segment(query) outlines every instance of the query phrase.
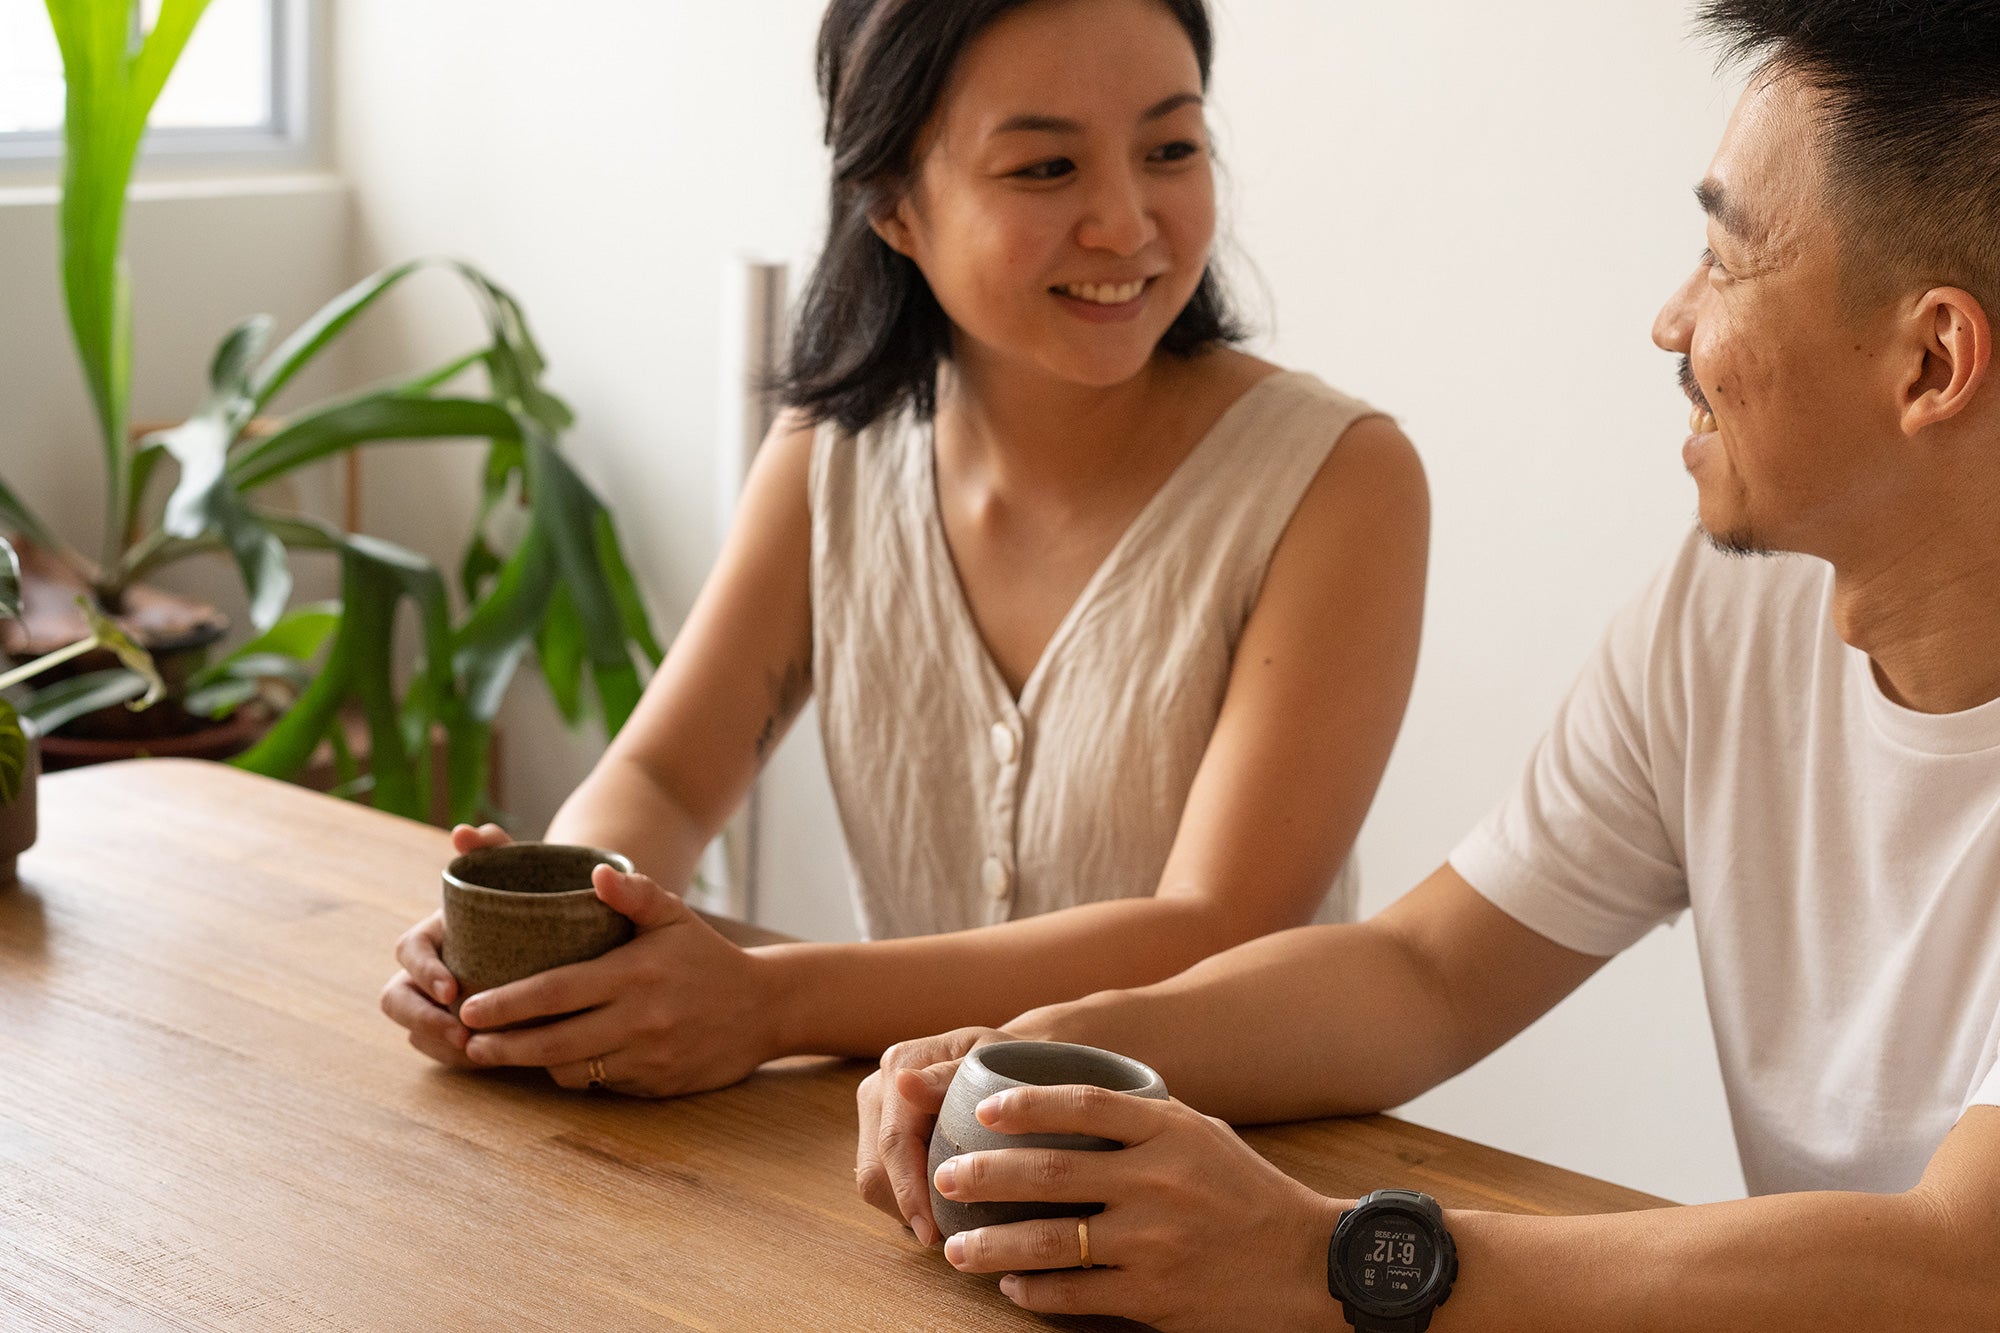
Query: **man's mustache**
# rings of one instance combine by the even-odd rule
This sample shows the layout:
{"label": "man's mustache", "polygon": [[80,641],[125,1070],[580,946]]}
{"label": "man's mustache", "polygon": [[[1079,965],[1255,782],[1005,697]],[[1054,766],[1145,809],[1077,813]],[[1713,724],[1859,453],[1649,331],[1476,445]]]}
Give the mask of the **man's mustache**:
{"label": "man's mustache", "polygon": [[1693,372],[1690,357],[1684,356],[1681,361],[1679,372],[1679,383],[1688,397],[1705,412],[1713,412]]}

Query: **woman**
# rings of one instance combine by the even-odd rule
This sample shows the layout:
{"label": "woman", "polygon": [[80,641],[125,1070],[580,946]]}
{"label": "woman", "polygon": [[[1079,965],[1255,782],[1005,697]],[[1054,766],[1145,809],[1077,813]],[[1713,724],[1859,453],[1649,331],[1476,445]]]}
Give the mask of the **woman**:
{"label": "woman", "polygon": [[[782,419],[758,456],[735,528],[680,637],[633,718],[554,819],[548,837],[624,849],[644,874],[598,871],[599,896],[638,922],[638,937],[608,955],[469,998],[455,1020],[435,915],[404,936],[383,1006],[423,1052],[453,1066],[546,1066],[559,1083],[662,1096],[720,1086],[790,1052],[873,1056],[898,1039],[1002,1019],[1061,998],[1155,981],[1240,941],[1311,919],[1346,860],[1394,741],[1415,665],[1428,536],[1421,465],[1393,423],[1315,381],[1243,355],[1208,262],[1216,207],[1203,112],[1211,38],[1203,0],[834,0],[821,29],[820,72],[835,166],[829,239],[802,308]],[[674,896],[810,692],[816,698],[869,942],[739,949]],[[491,826],[453,832],[460,851],[506,836]],[[494,1030],[548,1015],[572,1016],[525,1031]]]}

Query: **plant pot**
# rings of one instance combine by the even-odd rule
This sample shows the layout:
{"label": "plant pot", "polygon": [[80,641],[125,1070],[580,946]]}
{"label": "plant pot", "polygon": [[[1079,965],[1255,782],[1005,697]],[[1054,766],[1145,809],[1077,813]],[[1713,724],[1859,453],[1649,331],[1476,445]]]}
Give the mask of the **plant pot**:
{"label": "plant pot", "polygon": [[270,724],[269,713],[253,704],[241,707],[219,723],[195,718],[204,726],[181,734],[139,735],[124,737],[76,737],[58,732],[40,738],[44,767],[51,772],[88,765],[141,757],[225,760],[248,749]]}
{"label": "plant pot", "polygon": [[30,738],[19,792],[14,800],[0,805],[0,889],[11,887],[16,881],[17,858],[34,844],[37,832],[37,780],[40,767],[37,742]]}
{"label": "plant pot", "polygon": [[[220,722],[191,714],[178,702],[189,678],[205,664],[208,649],[226,635],[229,619],[212,606],[146,586],[129,588],[114,620],[153,656],[169,696],[141,713],[118,704],[78,717],[43,738],[45,767],[50,771],[142,755],[225,758],[246,749],[269,721],[259,710],[242,710]],[[75,570],[31,543],[16,541],[22,568],[22,613],[19,620],[0,623],[0,649],[19,661],[36,658],[87,637],[91,630],[76,602],[91,591]],[[56,666],[43,677],[43,684],[117,667],[119,661],[109,649],[98,649]]]}

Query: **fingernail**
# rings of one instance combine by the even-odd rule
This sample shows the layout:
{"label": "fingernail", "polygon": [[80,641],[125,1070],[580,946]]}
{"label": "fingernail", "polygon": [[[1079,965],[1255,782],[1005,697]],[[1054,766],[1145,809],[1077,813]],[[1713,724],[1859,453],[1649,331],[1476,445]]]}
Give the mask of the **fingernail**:
{"label": "fingernail", "polygon": [[476,1037],[469,1037],[464,1049],[465,1056],[474,1063],[482,1063],[486,1050],[487,1044]]}
{"label": "fingernail", "polygon": [[1010,1095],[1004,1092],[995,1094],[983,1100],[975,1109],[976,1117],[984,1124],[991,1126],[1005,1113],[1010,1104]]}
{"label": "fingernail", "polygon": [[1002,1294],[1011,1300],[1018,1301],[1021,1287],[1021,1279],[1016,1275],[1010,1274],[1002,1278],[999,1285]]}
{"label": "fingernail", "polygon": [[965,1243],[962,1234],[955,1234],[945,1242],[944,1253],[950,1263],[957,1267],[963,1264],[965,1257]]}
{"label": "fingernail", "polygon": [[954,1161],[948,1160],[939,1166],[934,1175],[934,1182],[939,1192],[948,1197],[953,1195],[956,1187],[956,1165]]}
{"label": "fingernail", "polygon": [[917,1238],[926,1249],[937,1243],[939,1235],[937,1228],[928,1217],[918,1216],[912,1221],[912,1228]]}

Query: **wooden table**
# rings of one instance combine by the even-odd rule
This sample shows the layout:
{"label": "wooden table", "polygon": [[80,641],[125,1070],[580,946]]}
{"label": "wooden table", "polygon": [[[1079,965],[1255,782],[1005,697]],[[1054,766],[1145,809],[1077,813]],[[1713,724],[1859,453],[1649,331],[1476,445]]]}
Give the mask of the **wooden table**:
{"label": "wooden table", "polygon": [[[210,764],[154,759],[66,773],[44,780],[41,843],[22,859],[20,886],[0,889],[0,1329],[410,1329],[1011,1329],[1049,1326],[1007,1304],[991,1280],[958,1274],[860,1201],[852,1185],[853,1092],[866,1067],[835,1061],[786,1062],[724,1092],[660,1103],[559,1091],[538,1072],[468,1075],[445,1072],[415,1054],[376,1007],[395,936],[433,903],[448,844],[440,831]],[[1548,1214],[1633,1209],[1660,1201],[1386,1118],[1255,1130],[1250,1141],[1290,1174],[1333,1196],[1394,1184],[1424,1189],[1450,1205]]]}

